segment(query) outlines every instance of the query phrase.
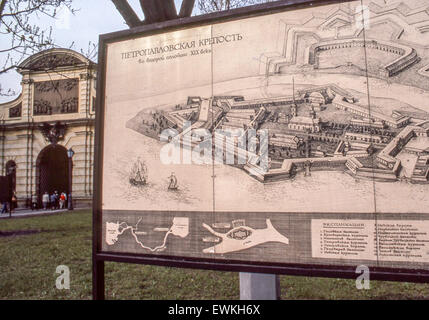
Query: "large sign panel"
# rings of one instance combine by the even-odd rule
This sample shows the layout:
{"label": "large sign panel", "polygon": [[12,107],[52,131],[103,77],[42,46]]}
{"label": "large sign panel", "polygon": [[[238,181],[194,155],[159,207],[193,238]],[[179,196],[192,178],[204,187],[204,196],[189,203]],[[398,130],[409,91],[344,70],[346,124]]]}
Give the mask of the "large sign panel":
{"label": "large sign panel", "polygon": [[385,270],[428,270],[429,264],[429,14],[426,0],[388,1],[369,0],[307,5],[279,8],[183,26],[173,25],[166,29],[114,36],[104,42],[102,118],[100,166],[100,252],[170,259],[180,266],[180,259],[191,258],[197,263],[210,261],[217,265],[235,262],[243,266],[274,265],[280,269],[289,264],[338,267],[364,265]]}

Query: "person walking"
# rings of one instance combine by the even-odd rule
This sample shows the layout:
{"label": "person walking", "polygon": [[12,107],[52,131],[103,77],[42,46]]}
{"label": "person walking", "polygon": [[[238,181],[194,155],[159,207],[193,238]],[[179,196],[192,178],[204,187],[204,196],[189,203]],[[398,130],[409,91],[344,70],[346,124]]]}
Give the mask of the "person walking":
{"label": "person walking", "polygon": [[51,210],[55,210],[56,197],[55,193],[52,193],[50,196],[50,202]]}
{"label": "person walking", "polygon": [[64,209],[65,205],[66,197],[64,192],[62,192],[60,196],[59,202],[60,204],[60,209]]}
{"label": "person walking", "polygon": [[55,209],[59,209],[59,202],[60,198],[59,200],[60,197],[57,190],[56,192],[55,190]]}
{"label": "person walking", "polygon": [[2,206],[2,207],[1,213],[4,214],[2,213],[7,213],[7,203],[8,205],[7,201],[3,201]]}
{"label": "person walking", "polygon": [[32,197],[32,207],[31,205],[32,211],[34,210],[37,210],[38,208],[38,198],[36,194],[33,194]]}
{"label": "person walking", "polygon": [[42,197],[42,202],[44,211],[45,210],[47,210],[49,203],[49,195],[47,191],[46,190]]}
{"label": "person walking", "polygon": [[11,213],[14,212],[14,211],[17,207],[17,198],[15,193],[13,193],[13,195],[11,199],[10,211]]}
{"label": "person walking", "polygon": [[66,192],[63,192],[65,200],[64,204],[64,208],[68,208],[68,197]]}

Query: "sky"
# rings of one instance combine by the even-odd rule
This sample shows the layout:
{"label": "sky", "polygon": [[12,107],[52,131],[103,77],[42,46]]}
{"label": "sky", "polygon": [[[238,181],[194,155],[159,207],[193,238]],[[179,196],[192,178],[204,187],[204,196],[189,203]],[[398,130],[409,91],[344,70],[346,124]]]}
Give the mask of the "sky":
{"label": "sky", "polygon": [[[97,44],[99,35],[102,34],[128,29],[128,27],[120,14],[110,0],[73,0],[73,7],[80,10],[73,15],[65,10],[58,15],[58,19],[55,20],[44,16],[40,16],[42,19],[35,21],[43,29],[48,29],[51,25],[53,29],[53,37],[58,46],[69,48],[72,43],[74,43],[73,49],[79,52],[82,48],[86,52],[89,42]],[[0,96],[0,103],[10,101],[16,98],[21,91],[21,76],[14,70],[0,76],[0,84],[5,91],[10,88],[16,92],[16,96],[6,97]],[[143,13],[139,4],[139,0],[129,0],[130,4],[141,19],[145,19]],[[175,0],[177,9],[180,9],[181,0]],[[5,41],[0,38],[0,41]],[[0,55],[0,59],[3,59]]]}

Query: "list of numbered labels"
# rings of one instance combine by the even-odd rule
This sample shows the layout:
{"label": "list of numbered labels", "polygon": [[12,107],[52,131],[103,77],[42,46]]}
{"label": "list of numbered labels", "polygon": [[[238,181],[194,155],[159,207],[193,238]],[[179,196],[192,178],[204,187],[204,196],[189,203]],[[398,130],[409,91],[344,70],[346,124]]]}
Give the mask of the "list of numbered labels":
{"label": "list of numbered labels", "polygon": [[401,220],[342,220],[312,219],[311,223],[312,239],[312,258],[343,259],[374,260],[386,261],[429,262],[429,221]]}

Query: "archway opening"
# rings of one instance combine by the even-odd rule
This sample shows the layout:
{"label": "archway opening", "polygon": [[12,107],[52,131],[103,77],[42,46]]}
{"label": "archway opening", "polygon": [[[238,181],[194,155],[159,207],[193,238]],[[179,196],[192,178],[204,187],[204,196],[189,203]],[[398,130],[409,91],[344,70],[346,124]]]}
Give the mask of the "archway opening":
{"label": "archway opening", "polygon": [[40,202],[42,198],[42,196],[46,191],[50,194],[56,191],[60,193],[64,192],[69,193],[69,176],[67,150],[63,146],[57,145],[50,145],[43,149],[40,153],[37,160],[37,195]]}

